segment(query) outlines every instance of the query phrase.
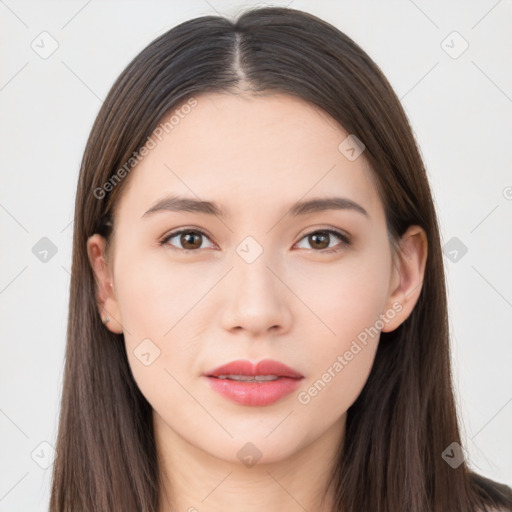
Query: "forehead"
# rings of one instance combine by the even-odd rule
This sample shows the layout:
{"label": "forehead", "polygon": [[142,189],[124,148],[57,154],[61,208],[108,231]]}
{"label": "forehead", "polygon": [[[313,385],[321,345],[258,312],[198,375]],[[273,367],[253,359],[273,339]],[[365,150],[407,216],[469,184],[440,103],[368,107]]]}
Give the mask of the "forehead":
{"label": "forehead", "polygon": [[339,148],[349,134],[333,119],[320,109],[299,98],[283,94],[269,94],[258,95],[223,93],[209,93],[196,96],[194,106],[186,109],[174,108],[160,123],[160,130],[152,135],[152,148],[130,174],[118,208],[121,216],[130,215],[139,219],[155,201],[171,193],[212,200],[222,204],[231,213],[253,211],[257,214],[279,207],[283,204],[291,204],[302,198],[341,195],[362,204],[375,215],[384,215],[372,178],[372,172],[363,155],[353,161],[349,160]]}

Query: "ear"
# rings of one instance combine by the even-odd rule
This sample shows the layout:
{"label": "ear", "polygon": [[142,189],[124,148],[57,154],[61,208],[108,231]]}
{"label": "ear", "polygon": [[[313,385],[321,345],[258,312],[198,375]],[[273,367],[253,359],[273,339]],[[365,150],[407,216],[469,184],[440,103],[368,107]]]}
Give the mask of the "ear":
{"label": "ear", "polygon": [[[96,297],[99,313],[106,327],[112,332],[119,334],[123,333],[122,320],[118,304],[115,295],[112,270],[109,265],[108,259],[105,251],[106,243],[106,239],[97,233],[87,239],[87,250],[90,264],[95,275],[96,283]],[[104,322],[108,317],[108,322]]]}
{"label": "ear", "polygon": [[393,311],[397,313],[382,327],[382,332],[390,332],[394,330],[409,317],[421,293],[428,251],[428,241],[424,230],[419,226],[410,226],[399,241],[399,252],[395,255],[392,276],[390,283],[390,293],[386,307],[386,311]]}

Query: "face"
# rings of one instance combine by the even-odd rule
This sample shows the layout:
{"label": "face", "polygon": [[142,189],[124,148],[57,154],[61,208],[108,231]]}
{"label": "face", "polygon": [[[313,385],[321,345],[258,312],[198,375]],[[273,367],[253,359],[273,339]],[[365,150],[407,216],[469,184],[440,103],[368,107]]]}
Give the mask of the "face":
{"label": "face", "polygon": [[[207,453],[227,461],[239,461],[241,448],[250,443],[256,447],[262,462],[273,462],[292,455],[331,432],[342,433],[346,412],[362,390],[372,366],[381,331],[395,330],[410,310],[405,295],[404,282],[413,288],[415,279],[400,279],[399,269],[394,266],[384,211],[363,153],[357,158],[338,148],[349,134],[322,112],[306,102],[284,95],[203,94],[195,97],[197,104],[154,146],[131,173],[116,208],[114,239],[107,266],[112,289],[105,297],[103,313],[112,319],[107,328],[124,334],[128,359],[135,381],[154,410],[157,428]],[[217,367],[240,359],[255,363],[267,358],[292,368],[301,378],[281,378],[269,383],[243,383],[207,376]],[[155,204],[171,196],[216,203],[220,211],[179,210],[177,202],[167,208],[154,208]],[[327,209],[290,210],[296,203],[329,198],[342,199]],[[98,234],[89,240],[89,254],[93,260]]]}

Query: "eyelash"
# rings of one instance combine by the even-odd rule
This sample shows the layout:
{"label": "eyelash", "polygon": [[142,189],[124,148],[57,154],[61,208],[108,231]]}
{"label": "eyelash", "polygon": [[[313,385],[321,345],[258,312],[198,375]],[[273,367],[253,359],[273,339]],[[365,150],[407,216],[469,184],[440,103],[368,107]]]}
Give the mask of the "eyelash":
{"label": "eyelash", "polygon": [[[343,242],[343,246],[336,249],[328,249],[320,250],[310,249],[316,252],[323,254],[330,253],[335,253],[341,251],[343,247],[347,247],[351,245],[351,240],[347,235],[337,230],[331,229],[318,229],[303,235],[299,242],[310,235],[318,233],[325,233],[333,235],[339,238]],[[199,229],[182,229],[170,233],[166,235],[159,241],[159,245],[162,246],[166,245],[169,240],[183,233],[190,233],[199,234],[209,239],[209,237],[206,233]],[[170,249],[188,253],[199,252],[198,248],[193,250],[177,248],[169,244]]]}

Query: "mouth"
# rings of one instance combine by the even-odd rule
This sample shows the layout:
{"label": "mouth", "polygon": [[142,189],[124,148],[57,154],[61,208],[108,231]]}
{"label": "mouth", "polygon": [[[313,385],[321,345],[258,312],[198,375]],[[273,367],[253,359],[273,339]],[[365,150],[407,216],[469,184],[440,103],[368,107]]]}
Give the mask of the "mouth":
{"label": "mouth", "polygon": [[255,364],[247,360],[239,360],[228,363],[218,367],[204,374],[209,377],[238,380],[239,378],[246,379],[255,379],[260,381],[269,380],[273,380],[284,377],[300,379],[304,377],[300,372],[278,361],[268,359],[264,359]]}
{"label": "mouth", "polygon": [[266,406],[276,402],[296,390],[304,376],[299,372],[277,361],[269,360],[263,360],[255,365],[248,361],[235,361],[219,367],[204,374],[210,384],[210,388],[229,400],[241,405],[254,406]]}
{"label": "mouth", "polygon": [[282,376],[268,375],[258,375],[254,376],[244,375],[219,375],[217,376],[210,376],[210,377],[223,380],[227,379],[232,380],[244,382],[260,382],[273,381],[283,377]]}

